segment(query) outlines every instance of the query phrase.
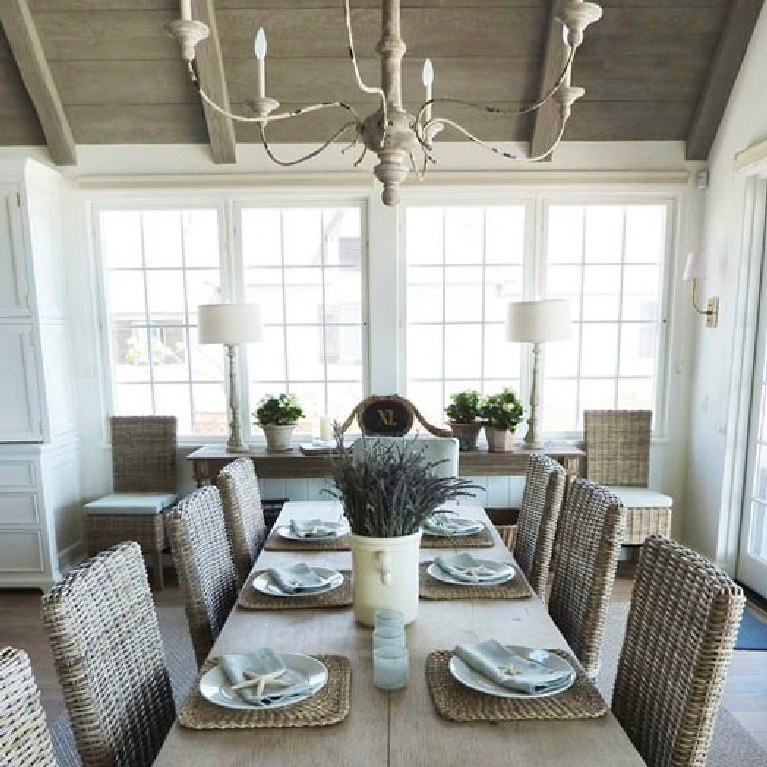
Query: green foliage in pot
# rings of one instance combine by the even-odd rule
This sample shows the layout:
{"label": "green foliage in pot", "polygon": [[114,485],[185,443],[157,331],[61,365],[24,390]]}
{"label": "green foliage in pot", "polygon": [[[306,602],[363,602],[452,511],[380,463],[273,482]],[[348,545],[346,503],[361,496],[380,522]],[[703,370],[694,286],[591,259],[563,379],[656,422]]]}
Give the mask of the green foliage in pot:
{"label": "green foliage in pot", "polygon": [[295,395],[283,393],[278,396],[267,394],[259,401],[258,406],[253,415],[260,426],[269,425],[287,425],[294,424],[299,418],[303,417],[304,413],[295,396]]}
{"label": "green foliage in pot", "polygon": [[406,536],[417,532],[426,518],[447,501],[470,495],[470,490],[482,488],[463,478],[434,476],[433,468],[443,462],[430,462],[420,450],[404,442],[387,442],[370,438],[358,453],[343,444],[343,437],[336,431],[337,453],[333,456],[331,474],[335,486],[325,491],[340,501],[353,533],[357,535],[380,538],[389,538]]}
{"label": "green foliage in pot", "polygon": [[450,404],[445,408],[445,412],[450,422],[462,424],[470,424],[475,422],[479,415],[481,396],[479,392],[475,390],[465,390],[465,391],[454,393],[450,395]]}
{"label": "green foliage in pot", "polygon": [[480,405],[479,414],[484,423],[492,428],[513,431],[523,418],[523,407],[513,390],[505,387],[501,393],[487,396]]}

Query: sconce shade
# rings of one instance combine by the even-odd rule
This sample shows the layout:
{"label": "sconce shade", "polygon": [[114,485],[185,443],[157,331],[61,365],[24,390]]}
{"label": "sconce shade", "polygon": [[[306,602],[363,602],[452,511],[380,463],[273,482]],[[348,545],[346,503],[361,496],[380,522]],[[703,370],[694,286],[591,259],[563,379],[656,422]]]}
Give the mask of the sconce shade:
{"label": "sconce shade", "polygon": [[199,305],[198,310],[199,344],[237,344],[255,342],[260,342],[264,340],[264,331],[261,316],[260,305],[253,303],[241,304],[217,304]]}
{"label": "sconce shade", "polygon": [[687,256],[685,267],[683,274],[683,281],[702,280],[706,278],[706,262],[704,254],[699,252],[690,252]]}
{"label": "sconce shade", "polygon": [[512,302],[508,304],[506,327],[506,341],[536,343],[551,341],[565,340],[570,337],[571,331],[569,301],[562,299],[547,299],[535,301]]}

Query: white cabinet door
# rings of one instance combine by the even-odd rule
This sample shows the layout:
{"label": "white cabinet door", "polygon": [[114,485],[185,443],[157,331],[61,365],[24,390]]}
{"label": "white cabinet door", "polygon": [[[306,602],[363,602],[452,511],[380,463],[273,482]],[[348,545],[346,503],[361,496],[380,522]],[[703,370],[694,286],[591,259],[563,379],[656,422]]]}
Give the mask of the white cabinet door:
{"label": "white cabinet door", "polygon": [[0,185],[0,317],[27,317],[31,313],[23,247],[19,190],[15,185]]}
{"label": "white cabinet door", "polygon": [[37,442],[43,439],[35,344],[32,325],[28,323],[0,323],[0,442]]}

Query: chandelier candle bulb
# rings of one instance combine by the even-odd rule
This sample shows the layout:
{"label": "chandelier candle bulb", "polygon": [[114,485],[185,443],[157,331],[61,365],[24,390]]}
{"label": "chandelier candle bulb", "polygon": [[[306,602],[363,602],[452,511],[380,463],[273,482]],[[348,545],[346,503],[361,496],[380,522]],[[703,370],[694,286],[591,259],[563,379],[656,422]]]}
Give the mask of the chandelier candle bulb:
{"label": "chandelier candle bulb", "polygon": [[[433,97],[434,69],[431,60],[427,58],[424,63],[422,74],[422,78],[425,89],[425,101],[429,102]],[[430,104],[425,108],[424,115],[424,120],[426,124],[431,118],[432,108]]]}
{"label": "chandelier candle bulb", "polygon": [[262,99],[265,98],[265,59],[267,51],[267,43],[265,33],[263,28],[259,28],[255,37],[254,46],[255,55],[257,59],[258,73],[258,97]]}

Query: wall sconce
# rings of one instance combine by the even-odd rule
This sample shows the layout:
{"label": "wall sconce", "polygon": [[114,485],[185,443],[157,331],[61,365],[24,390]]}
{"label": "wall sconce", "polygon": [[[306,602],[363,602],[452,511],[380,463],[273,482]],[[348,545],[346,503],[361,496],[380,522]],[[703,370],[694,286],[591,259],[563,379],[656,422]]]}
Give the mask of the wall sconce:
{"label": "wall sconce", "polygon": [[692,282],[692,303],[693,307],[697,313],[706,317],[706,327],[714,328],[718,326],[719,297],[712,297],[707,300],[705,311],[698,307],[696,300],[696,289],[697,283],[706,278],[706,269],[705,256],[699,252],[691,252],[688,254],[683,276],[683,281]]}

